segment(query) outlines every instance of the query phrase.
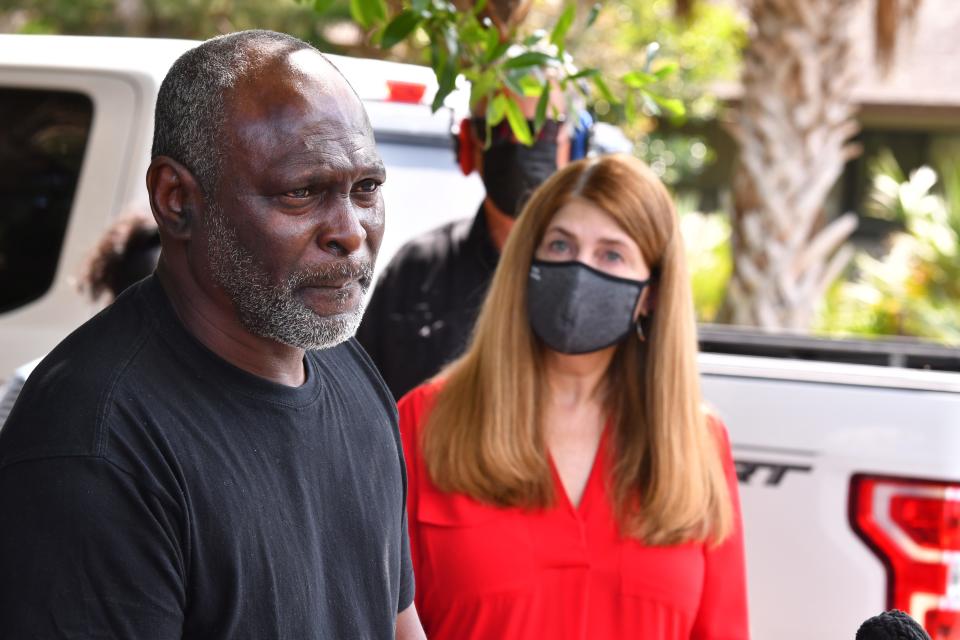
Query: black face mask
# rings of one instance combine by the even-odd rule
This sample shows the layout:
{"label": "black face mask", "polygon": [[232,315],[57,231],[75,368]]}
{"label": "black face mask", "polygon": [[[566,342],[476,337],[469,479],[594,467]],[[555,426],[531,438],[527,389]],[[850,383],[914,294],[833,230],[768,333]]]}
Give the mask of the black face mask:
{"label": "black face mask", "polygon": [[[506,119],[490,129],[490,146],[483,151],[483,182],[488,196],[502,212],[514,218],[519,215],[532,192],[557,170],[557,140],[562,123],[548,118],[541,129],[533,145],[529,147],[517,142]],[[485,119],[474,117],[472,122],[479,140],[487,139]],[[532,131],[535,124],[529,120],[528,125]]]}
{"label": "black face mask", "polygon": [[528,314],[533,332],[549,348],[565,354],[579,354],[597,351],[616,344],[624,339],[635,326],[634,315],[640,296],[650,280],[634,280],[612,276],[592,268],[580,262],[552,262],[533,260],[528,279]]}

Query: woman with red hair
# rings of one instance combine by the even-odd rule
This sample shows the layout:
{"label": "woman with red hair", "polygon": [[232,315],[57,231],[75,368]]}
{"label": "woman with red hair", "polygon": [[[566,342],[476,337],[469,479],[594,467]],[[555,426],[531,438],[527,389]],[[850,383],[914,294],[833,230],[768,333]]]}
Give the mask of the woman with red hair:
{"label": "woman with red hair", "polygon": [[565,639],[734,640],[748,638],[742,532],[735,474],[725,427],[703,409],[698,383],[696,328],[677,215],[665,187],[641,161],[622,155],[577,161],[558,172],[534,193],[509,238],[467,351],[433,380],[411,391],[398,405],[409,479],[408,521],[417,586],[416,605],[430,639]]}

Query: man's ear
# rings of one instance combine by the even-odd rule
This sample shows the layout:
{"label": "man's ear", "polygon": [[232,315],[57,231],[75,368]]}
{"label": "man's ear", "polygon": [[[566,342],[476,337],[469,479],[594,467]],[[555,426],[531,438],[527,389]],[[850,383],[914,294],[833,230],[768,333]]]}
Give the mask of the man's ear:
{"label": "man's ear", "polygon": [[190,237],[194,214],[203,204],[203,196],[199,184],[190,171],[182,164],[166,156],[156,156],[152,160],[147,172],[146,183],[151,207],[158,226],[165,234],[173,238],[186,239]]}
{"label": "man's ear", "polygon": [[471,174],[474,169],[473,156],[473,140],[470,133],[471,123],[470,118],[463,118],[460,123],[458,131],[453,137],[453,141],[456,154],[456,161],[464,176]]}

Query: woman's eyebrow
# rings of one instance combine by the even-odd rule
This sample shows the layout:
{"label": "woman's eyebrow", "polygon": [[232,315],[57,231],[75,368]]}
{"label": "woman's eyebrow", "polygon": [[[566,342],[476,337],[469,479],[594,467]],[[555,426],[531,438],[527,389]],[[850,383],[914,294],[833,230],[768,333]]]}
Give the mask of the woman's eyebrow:
{"label": "woman's eyebrow", "polygon": [[619,247],[630,248],[631,244],[622,239],[616,238],[600,238],[597,243],[608,245],[618,246]]}
{"label": "woman's eyebrow", "polygon": [[559,233],[570,238],[576,238],[575,234],[571,232],[560,226],[552,226],[547,229],[546,233],[555,232]]}

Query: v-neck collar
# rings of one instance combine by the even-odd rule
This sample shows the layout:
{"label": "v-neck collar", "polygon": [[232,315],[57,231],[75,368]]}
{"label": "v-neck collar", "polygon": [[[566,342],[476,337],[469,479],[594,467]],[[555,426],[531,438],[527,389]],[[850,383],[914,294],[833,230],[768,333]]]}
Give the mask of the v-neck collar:
{"label": "v-neck collar", "polygon": [[608,434],[610,427],[609,420],[603,427],[594,458],[579,504],[574,505],[566,491],[552,455],[548,451],[548,459],[554,484],[555,492],[564,508],[575,518],[579,520],[585,520],[592,504],[596,500],[595,495],[600,491],[603,478],[604,457],[606,453]]}

